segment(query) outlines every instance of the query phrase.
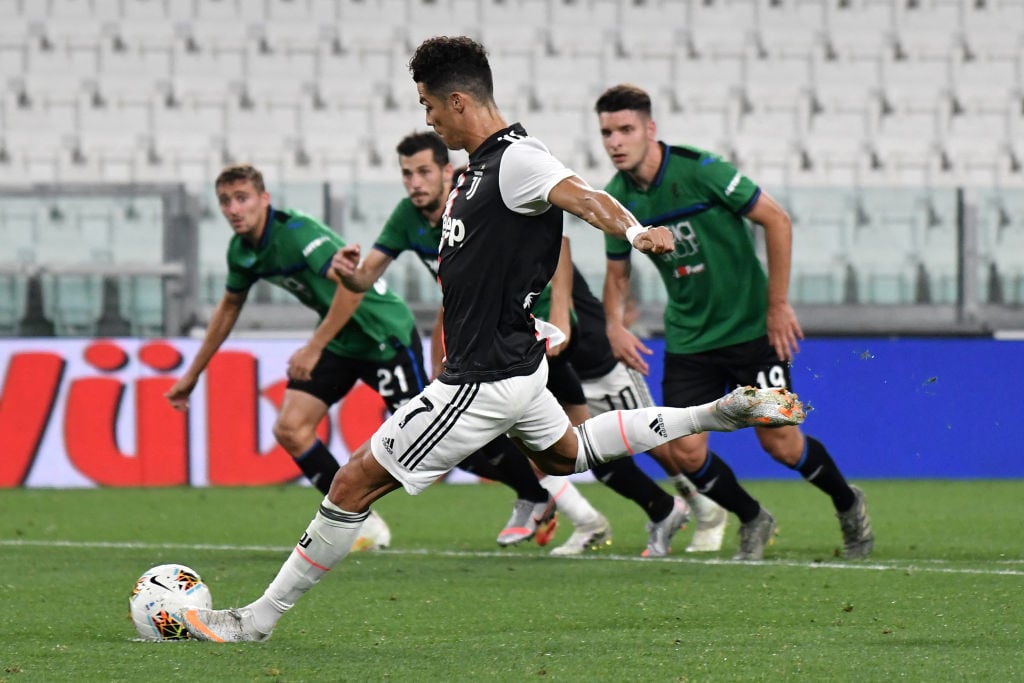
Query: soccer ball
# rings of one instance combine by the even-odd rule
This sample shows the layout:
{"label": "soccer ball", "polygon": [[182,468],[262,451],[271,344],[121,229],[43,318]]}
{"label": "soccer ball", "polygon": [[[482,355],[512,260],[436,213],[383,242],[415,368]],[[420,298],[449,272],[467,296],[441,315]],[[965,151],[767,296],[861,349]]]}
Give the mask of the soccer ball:
{"label": "soccer ball", "polygon": [[132,620],[141,639],[149,641],[182,640],[189,638],[189,634],[176,615],[185,607],[212,608],[212,596],[207,586],[196,571],[182,564],[166,564],[153,567],[145,572],[136,582],[129,601]]}

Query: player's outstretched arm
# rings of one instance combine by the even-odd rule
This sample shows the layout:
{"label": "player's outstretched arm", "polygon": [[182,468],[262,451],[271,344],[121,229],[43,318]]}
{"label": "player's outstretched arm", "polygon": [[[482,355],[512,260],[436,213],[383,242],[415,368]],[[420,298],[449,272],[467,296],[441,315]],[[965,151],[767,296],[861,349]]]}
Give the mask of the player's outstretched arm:
{"label": "player's outstretched arm", "polygon": [[614,198],[604,191],[595,189],[578,176],[569,176],[554,186],[549,193],[548,202],[573,214],[608,234],[628,240],[634,248],[646,253],[660,254],[672,251],[675,247],[673,234],[664,227],[646,228],[642,227],[634,216]]}
{"label": "player's outstretched arm", "polygon": [[164,395],[175,409],[185,412],[188,408],[188,398],[198,381],[199,377],[223,342],[228,337],[238,318],[247,296],[247,292],[237,292],[226,291],[212,314],[202,343],[185,373]]}
{"label": "player's outstretched arm", "polygon": [[331,269],[338,277],[340,282],[348,289],[355,292],[364,292],[371,288],[374,282],[379,279],[393,259],[377,249],[371,249],[365,258],[361,258],[361,249],[359,245],[354,244],[345,246],[338,250],[332,260]]}

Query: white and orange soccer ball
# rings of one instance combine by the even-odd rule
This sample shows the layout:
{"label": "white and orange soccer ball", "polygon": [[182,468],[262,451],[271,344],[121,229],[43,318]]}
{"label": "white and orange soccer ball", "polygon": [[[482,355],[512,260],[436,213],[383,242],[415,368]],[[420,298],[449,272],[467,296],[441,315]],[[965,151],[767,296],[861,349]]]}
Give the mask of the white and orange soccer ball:
{"label": "white and orange soccer ball", "polygon": [[212,597],[209,589],[195,570],[180,564],[165,564],[150,568],[137,580],[129,600],[131,616],[141,640],[154,641],[184,640],[189,638],[189,634],[176,615],[185,607],[212,608]]}

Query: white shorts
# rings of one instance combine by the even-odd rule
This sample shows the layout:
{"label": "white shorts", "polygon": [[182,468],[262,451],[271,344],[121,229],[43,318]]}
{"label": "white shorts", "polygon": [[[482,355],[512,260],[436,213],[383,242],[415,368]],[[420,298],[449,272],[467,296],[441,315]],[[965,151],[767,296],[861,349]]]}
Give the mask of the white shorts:
{"label": "white shorts", "polygon": [[412,495],[419,493],[481,447],[503,434],[520,439],[530,450],[543,451],[560,439],[570,427],[569,419],[555,398],[546,388],[548,369],[545,359],[532,375],[511,378],[494,382],[454,385],[434,381],[390,416],[371,438],[371,450],[376,460]]}
{"label": "white shorts", "polygon": [[644,376],[638,371],[619,362],[610,372],[599,378],[581,381],[584,394],[591,415],[596,415],[613,410],[626,410],[644,407],[654,407],[654,401]]}

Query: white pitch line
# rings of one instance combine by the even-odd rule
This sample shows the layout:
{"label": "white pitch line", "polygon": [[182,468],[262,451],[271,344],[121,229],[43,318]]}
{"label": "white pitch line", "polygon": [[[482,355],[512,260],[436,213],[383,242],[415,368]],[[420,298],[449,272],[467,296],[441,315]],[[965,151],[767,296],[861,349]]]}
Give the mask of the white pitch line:
{"label": "white pitch line", "polygon": [[[823,562],[768,559],[760,562],[743,562],[720,558],[676,557],[649,559],[633,556],[616,555],[600,552],[583,556],[556,558],[580,561],[598,561],[605,560],[646,564],[657,563],[671,563],[700,565],[749,566],[872,571],[902,571],[912,573],[954,574],[1008,576],[1024,576],[1024,569],[985,567],[965,567],[933,566],[947,563],[947,560],[893,560],[885,562]],[[289,553],[293,547],[265,545],[204,544],[84,541],[55,540],[0,539],[0,547],[31,547],[98,548],[136,550],[172,550]],[[409,555],[463,558],[540,559],[546,555],[530,554],[514,554],[508,551],[456,551],[417,549],[389,549],[375,552],[388,555]],[[1019,564],[1020,560],[1003,560],[992,564]]]}

